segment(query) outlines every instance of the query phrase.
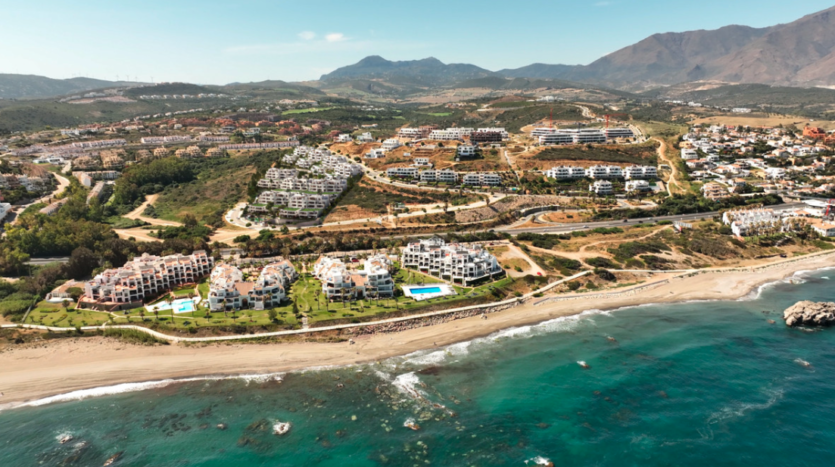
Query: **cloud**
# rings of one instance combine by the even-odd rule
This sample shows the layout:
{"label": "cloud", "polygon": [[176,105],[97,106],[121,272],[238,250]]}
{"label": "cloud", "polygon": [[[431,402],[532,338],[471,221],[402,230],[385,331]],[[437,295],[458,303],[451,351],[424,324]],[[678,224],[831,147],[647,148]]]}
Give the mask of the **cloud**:
{"label": "cloud", "polygon": [[330,33],[325,36],[325,40],[332,43],[337,42],[342,42],[347,40],[343,33]]}
{"label": "cloud", "polygon": [[300,33],[297,36],[304,40],[313,40],[316,36],[315,32],[309,31],[304,31]]}

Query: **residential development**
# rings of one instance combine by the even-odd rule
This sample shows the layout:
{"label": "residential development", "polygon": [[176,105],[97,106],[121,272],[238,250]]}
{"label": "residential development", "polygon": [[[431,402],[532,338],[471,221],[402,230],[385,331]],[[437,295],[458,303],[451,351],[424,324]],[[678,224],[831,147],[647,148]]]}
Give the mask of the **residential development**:
{"label": "residential development", "polygon": [[392,297],[394,293],[394,282],[391,276],[390,270],[392,263],[385,255],[373,255],[364,260],[362,269],[352,269],[340,259],[324,256],[320,257],[315,264],[313,270],[314,275],[322,284],[322,292],[329,301],[345,301],[363,298]]}
{"label": "residential development", "polygon": [[404,248],[401,260],[403,267],[412,268],[430,275],[464,285],[502,273],[503,271],[495,257],[479,246],[468,246],[456,243],[446,244],[444,240],[439,238],[434,238],[410,243]]}
{"label": "residential development", "polygon": [[153,297],[182,284],[193,284],[211,272],[214,260],[202,249],[190,255],[171,255],[162,257],[146,254],[135,258],[119,268],[109,269],[95,276],[92,280],[85,282],[83,301],[88,303],[113,304],[126,304],[140,302],[146,298]]}
{"label": "residential development", "polygon": [[218,311],[248,309],[261,310],[277,306],[287,298],[290,285],[298,278],[298,273],[288,260],[269,264],[263,267],[257,279],[253,281],[245,281],[243,272],[235,266],[223,263],[218,264],[211,273],[209,295],[209,307],[211,311]]}

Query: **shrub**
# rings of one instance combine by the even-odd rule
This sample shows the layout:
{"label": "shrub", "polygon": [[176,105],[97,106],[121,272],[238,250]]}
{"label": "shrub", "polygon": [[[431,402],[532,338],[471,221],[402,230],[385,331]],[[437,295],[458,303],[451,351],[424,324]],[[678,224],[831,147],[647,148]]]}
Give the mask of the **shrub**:
{"label": "shrub", "polygon": [[587,265],[597,268],[611,268],[613,269],[619,266],[613,261],[607,258],[601,257],[596,257],[594,258],[590,258],[584,260]]}

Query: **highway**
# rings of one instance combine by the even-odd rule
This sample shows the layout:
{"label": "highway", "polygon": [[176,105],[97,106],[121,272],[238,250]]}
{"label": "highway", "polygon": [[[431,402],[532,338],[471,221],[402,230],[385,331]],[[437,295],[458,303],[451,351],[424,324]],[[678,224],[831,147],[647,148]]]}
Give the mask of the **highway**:
{"label": "highway", "polygon": [[[626,222],[620,219],[610,221],[596,222],[581,224],[577,223],[571,224],[562,224],[544,225],[541,227],[517,228],[498,228],[494,230],[508,233],[512,235],[517,235],[521,233],[555,233],[555,234],[587,230],[598,228],[625,227],[623,226],[635,225],[641,222],[654,222],[662,220],[691,222],[706,218],[710,218],[719,214],[719,212],[707,212],[703,213],[650,217],[630,219]],[[768,208],[779,210],[797,209],[799,208],[806,207],[806,203],[792,203],[770,206]]]}

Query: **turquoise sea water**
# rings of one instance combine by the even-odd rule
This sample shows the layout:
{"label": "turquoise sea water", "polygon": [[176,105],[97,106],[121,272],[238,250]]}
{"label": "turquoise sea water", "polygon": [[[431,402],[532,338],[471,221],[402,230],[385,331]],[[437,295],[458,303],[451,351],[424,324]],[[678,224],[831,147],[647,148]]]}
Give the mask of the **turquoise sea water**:
{"label": "turquoise sea water", "polygon": [[[631,308],[608,313],[596,313],[503,331],[487,338],[368,365],[248,379],[207,380],[161,385],[146,390],[0,411],[0,466],[99,466],[115,452],[125,452],[113,466],[426,466],[521,466],[548,458],[556,465],[674,466],[735,465],[832,465],[835,452],[835,329],[808,332],[784,327],[779,313],[798,300],[835,300],[834,270],[804,275],[804,284],[779,283],[763,290],[759,298],[732,302],[707,302]],[[281,437],[271,434],[274,420],[291,421],[293,430]],[[62,446],[55,438],[70,432],[75,438]],[[403,426],[410,418],[421,427],[417,432]],[[592,368],[583,370],[576,361],[586,361]]]}

